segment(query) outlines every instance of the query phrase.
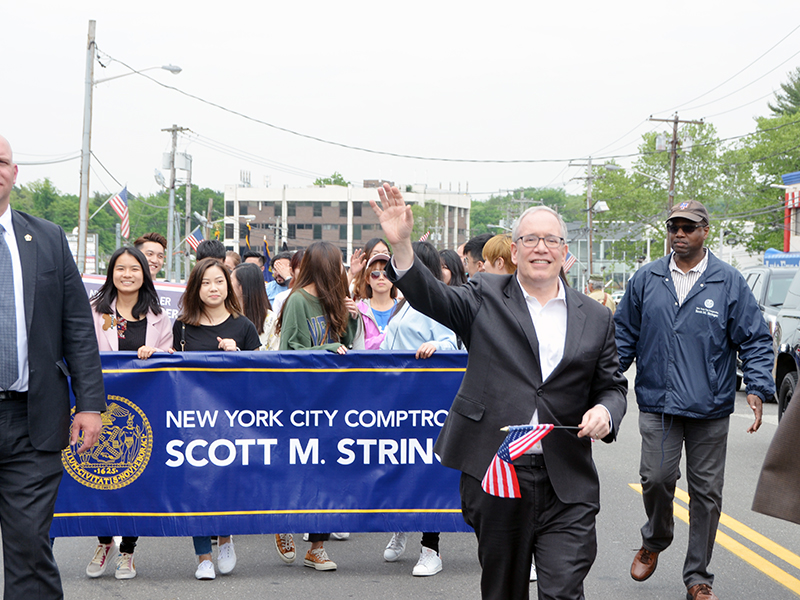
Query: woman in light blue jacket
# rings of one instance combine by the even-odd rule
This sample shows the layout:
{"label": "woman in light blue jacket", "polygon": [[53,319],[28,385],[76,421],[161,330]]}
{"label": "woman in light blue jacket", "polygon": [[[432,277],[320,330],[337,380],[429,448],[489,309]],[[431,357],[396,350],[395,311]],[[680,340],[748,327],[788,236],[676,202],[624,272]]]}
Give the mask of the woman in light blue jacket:
{"label": "woman in light blue jacket", "polygon": [[[416,350],[416,358],[428,358],[438,351],[458,351],[456,333],[412,308],[405,300],[401,300],[385,329],[384,339],[380,346],[381,350]],[[413,576],[432,576],[442,570],[442,562],[439,553],[439,532],[423,532],[422,537],[422,545],[420,557],[412,572]],[[438,279],[442,280],[441,261],[439,254],[435,247],[428,242],[414,242],[413,246],[415,258],[424,264]],[[408,533],[395,532],[384,552],[385,561],[395,562],[405,551]]]}

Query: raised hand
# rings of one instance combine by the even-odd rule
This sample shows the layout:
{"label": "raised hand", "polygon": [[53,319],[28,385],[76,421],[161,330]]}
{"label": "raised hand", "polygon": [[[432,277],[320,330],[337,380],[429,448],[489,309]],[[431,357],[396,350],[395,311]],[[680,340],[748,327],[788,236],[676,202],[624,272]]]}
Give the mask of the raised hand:
{"label": "raised hand", "polygon": [[393,246],[410,239],[413,226],[413,215],[410,206],[406,205],[401,193],[397,187],[392,187],[385,183],[377,190],[381,203],[379,208],[374,200],[370,200],[371,206],[378,217],[387,240]]}

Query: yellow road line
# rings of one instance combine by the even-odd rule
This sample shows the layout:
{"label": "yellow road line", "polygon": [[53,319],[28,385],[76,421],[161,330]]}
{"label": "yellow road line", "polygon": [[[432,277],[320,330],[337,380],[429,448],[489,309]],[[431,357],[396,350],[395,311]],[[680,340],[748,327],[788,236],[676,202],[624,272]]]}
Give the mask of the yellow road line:
{"label": "yellow road line", "polygon": [[[796,568],[800,569],[800,556],[792,552],[735,519],[723,513],[720,519],[720,524],[724,525],[736,533],[749,540]],[[689,503],[689,494],[680,488],[676,488],[675,496],[687,504]]]}
{"label": "yellow road line", "polygon": [[[720,545],[796,594],[800,597],[800,580],[786,572],[718,529],[715,541]],[[736,532],[794,566],[794,562],[784,558],[784,553],[789,558],[797,556],[737,521],[729,516],[722,514],[726,521],[736,524],[736,528],[730,527]],[[674,516],[689,524],[689,511],[682,505],[674,502]],[[689,495],[684,491],[676,487],[675,496],[688,504]],[[639,484],[628,484],[631,488],[641,494],[643,487]],[[748,536],[747,531],[754,533],[756,538],[768,543],[765,545]],[[765,546],[770,546],[776,550],[775,551]]]}

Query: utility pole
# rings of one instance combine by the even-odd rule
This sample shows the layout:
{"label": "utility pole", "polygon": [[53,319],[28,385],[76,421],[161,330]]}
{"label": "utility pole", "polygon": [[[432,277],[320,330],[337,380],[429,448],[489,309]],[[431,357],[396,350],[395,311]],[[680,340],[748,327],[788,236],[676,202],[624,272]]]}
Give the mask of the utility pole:
{"label": "utility pole", "polygon": [[166,268],[165,272],[166,276],[166,281],[171,281],[173,272],[175,247],[174,230],[175,200],[176,170],[175,158],[177,146],[177,133],[189,130],[174,124],[171,128],[161,130],[172,133],[172,147],[170,159],[170,163],[171,176],[170,176],[168,216],[167,256]]}
{"label": "utility pole", "polygon": [[[188,169],[188,174],[186,186],[185,207],[185,238],[188,238],[191,234],[191,217],[192,213],[191,204],[192,182],[192,158],[187,153],[186,157]],[[188,280],[188,275],[190,271],[190,254],[186,245],[183,250],[184,258],[184,270],[185,280]]]}
{"label": "utility pole", "polygon": [[95,40],[96,21],[89,20],[85,76],[85,94],[81,159],[81,180],[79,210],[79,228],[77,255],[77,264],[80,274],[85,272],[87,233],[88,229],[89,179],[89,171],[91,147],[92,98],[94,83],[93,73],[96,49]]}
{"label": "utility pole", "polygon": [[593,181],[597,176],[593,175],[592,164],[592,159],[590,156],[587,163],[572,163],[571,161],[569,166],[574,166],[587,167],[587,175],[584,177],[577,177],[573,179],[586,179],[587,183],[587,212],[588,242],[587,251],[588,249],[587,266],[587,279],[592,275],[593,269],[593,209],[594,203],[592,197]]}
{"label": "utility pole", "polygon": [[673,133],[670,148],[670,174],[669,185],[668,210],[671,210],[674,205],[675,187],[675,181],[678,153],[678,124],[704,124],[703,120],[696,121],[692,120],[679,120],[677,112],[672,119],[658,119],[651,116],[648,120],[656,122],[671,122],[673,125]]}

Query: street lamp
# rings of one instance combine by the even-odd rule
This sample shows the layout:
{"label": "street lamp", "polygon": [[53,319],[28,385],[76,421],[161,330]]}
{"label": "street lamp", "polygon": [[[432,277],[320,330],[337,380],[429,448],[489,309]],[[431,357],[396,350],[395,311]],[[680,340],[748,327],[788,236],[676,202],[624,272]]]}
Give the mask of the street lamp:
{"label": "street lamp", "polygon": [[81,160],[81,176],[79,216],[77,264],[78,268],[81,273],[85,271],[86,255],[86,244],[88,225],[89,175],[91,144],[92,110],[93,89],[97,84],[134,74],[139,74],[148,70],[163,69],[175,74],[180,73],[182,69],[174,65],[155,66],[95,81],[93,77],[94,64],[96,57],[96,50],[95,37],[96,21],[89,20],[85,78],[85,93]]}

